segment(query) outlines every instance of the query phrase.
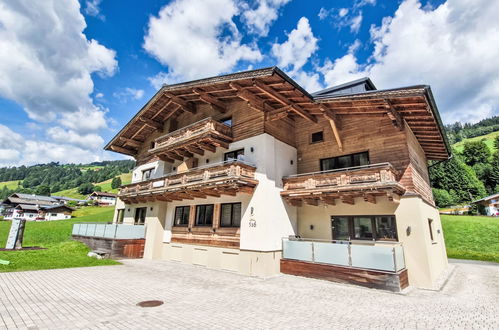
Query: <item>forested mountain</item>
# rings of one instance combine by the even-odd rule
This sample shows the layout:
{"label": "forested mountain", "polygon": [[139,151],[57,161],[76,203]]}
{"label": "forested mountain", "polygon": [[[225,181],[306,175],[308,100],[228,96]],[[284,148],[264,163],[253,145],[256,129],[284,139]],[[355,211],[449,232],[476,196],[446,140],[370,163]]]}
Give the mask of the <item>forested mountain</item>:
{"label": "forested mountain", "polygon": [[86,193],[92,190],[92,184],[114,178],[123,173],[129,172],[133,169],[135,162],[131,160],[121,160],[117,161],[110,161],[96,162],[84,165],[51,163],[30,166],[8,167],[0,168],[0,182],[11,181],[18,181],[17,188],[9,189],[5,186],[0,190],[0,198],[3,199],[14,192],[18,192],[31,193],[43,195],[50,195],[50,193],[73,188],[81,187]]}
{"label": "forested mountain", "polygon": [[[450,142],[462,145],[459,150],[453,149],[453,155],[450,160],[443,162],[435,162],[430,164],[430,177],[436,202],[439,207],[468,203],[491,194],[499,192],[499,135],[490,133],[499,131],[499,115],[481,121],[475,124],[465,124],[457,123],[445,126]],[[480,137],[487,134],[488,141]],[[495,136],[492,140],[491,135]]]}

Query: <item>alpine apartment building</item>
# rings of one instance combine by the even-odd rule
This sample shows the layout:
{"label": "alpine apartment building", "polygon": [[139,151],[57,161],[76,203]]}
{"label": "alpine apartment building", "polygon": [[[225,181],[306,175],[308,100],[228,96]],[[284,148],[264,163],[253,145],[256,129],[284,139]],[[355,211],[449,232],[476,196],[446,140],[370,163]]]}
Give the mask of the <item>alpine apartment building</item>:
{"label": "alpine apartment building", "polygon": [[137,163],[131,183],[121,187],[114,217],[115,223],[146,227],[144,258],[173,260],[255,276],[269,276],[280,272],[388,289],[397,291],[407,286],[431,287],[447,265],[444,239],[438,211],[435,206],[430,186],[427,166],[428,160],[447,160],[450,153],[430,87],[423,85],[378,91],[369,79],[363,79],[310,94],[276,67],[272,67],[164,86],[155,95],[107,145],[106,149],[135,157]]}

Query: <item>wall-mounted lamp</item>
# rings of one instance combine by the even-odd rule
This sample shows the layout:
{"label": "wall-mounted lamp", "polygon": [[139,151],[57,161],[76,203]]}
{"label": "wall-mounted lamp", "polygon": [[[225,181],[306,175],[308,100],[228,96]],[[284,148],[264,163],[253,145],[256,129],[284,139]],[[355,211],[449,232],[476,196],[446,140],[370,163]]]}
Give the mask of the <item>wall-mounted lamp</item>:
{"label": "wall-mounted lamp", "polygon": [[250,151],[253,152],[254,152],[254,147],[250,147]]}
{"label": "wall-mounted lamp", "polygon": [[314,226],[312,223],[310,226],[310,230],[314,230]]}
{"label": "wall-mounted lamp", "polygon": [[410,236],[411,232],[411,226],[408,226],[406,229],[406,235],[409,236]]}
{"label": "wall-mounted lamp", "polygon": [[150,211],[153,211],[153,207],[150,207]]}
{"label": "wall-mounted lamp", "polygon": [[294,161],[292,160],[290,160],[290,164],[293,165],[294,163]]}
{"label": "wall-mounted lamp", "polygon": [[128,208],[127,211],[130,212],[130,208]]}
{"label": "wall-mounted lamp", "polygon": [[254,215],[254,207],[251,207],[250,210],[250,214],[253,215]]}
{"label": "wall-mounted lamp", "polygon": [[206,159],[206,163],[209,163],[209,159]]}

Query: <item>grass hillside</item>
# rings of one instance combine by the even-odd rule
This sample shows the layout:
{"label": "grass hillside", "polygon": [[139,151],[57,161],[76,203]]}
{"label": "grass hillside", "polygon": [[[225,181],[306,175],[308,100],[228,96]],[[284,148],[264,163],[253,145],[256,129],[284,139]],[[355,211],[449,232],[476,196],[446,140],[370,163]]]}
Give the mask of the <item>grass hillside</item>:
{"label": "grass hillside", "polygon": [[[70,189],[57,192],[52,193],[52,195],[58,196],[62,196],[71,198],[82,199],[86,199],[86,196],[82,195],[78,193],[78,188],[74,188]],[[111,186],[112,179],[111,179],[98,183],[94,184],[97,186],[100,186],[102,191],[104,192],[117,193],[119,189],[112,189]],[[122,179],[122,184],[127,184],[131,182],[132,174],[133,173],[125,173],[118,176]]]}
{"label": "grass hillside", "polygon": [[5,185],[7,188],[12,190],[13,189],[17,188],[19,184],[19,181],[17,180],[13,181],[8,181],[0,182],[0,189],[4,189],[3,188]]}
{"label": "grass hillside", "polygon": [[470,141],[479,141],[483,139],[485,139],[486,144],[490,149],[493,153],[495,151],[494,144],[493,142],[496,136],[499,136],[499,131],[498,131],[485,135],[479,136],[472,138],[465,139],[461,141],[454,144],[453,146],[458,152],[462,152],[462,151],[464,147],[464,143]]}
{"label": "grass hillside", "polygon": [[[89,249],[82,243],[71,240],[72,225],[77,222],[108,222],[112,221],[114,211],[114,207],[85,207],[73,213],[76,217],[69,220],[65,220],[41,222],[27,222],[25,230],[23,246],[40,246],[47,249],[42,250],[20,251],[0,251],[0,259],[10,261],[10,265],[0,265],[0,272],[5,272],[61,268],[80,267],[118,264],[118,262],[109,259],[99,260],[87,256]],[[0,221],[0,248],[5,246],[11,222],[9,221]]]}

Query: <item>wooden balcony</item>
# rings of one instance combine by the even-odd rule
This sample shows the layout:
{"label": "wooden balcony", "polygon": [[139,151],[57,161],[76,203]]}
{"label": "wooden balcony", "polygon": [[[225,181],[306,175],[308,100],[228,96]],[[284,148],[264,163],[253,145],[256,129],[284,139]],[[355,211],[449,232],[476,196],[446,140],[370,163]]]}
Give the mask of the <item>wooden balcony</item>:
{"label": "wooden balcony", "polygon": [[212,165],[208,167],[199,167],[183,173],[179,174],[168,175],[163,177],[141,182],[129,184],[121,187],[119,197],[126,203],[139,203],[159,201],[165,201],[167,202],[198,198],[205,198],[209,196],[216,197],[223,195],[235,196],[238,192],[251,194],[258,183],[255,177],[255,167],[240,161],[235,160]]}
{"label": "wooden balcony", "polygon": [[149,149],[149,153],[159,156],[162,160],[172,162],[175,160],[182,160],[186,157],[193,157],[194,154],[203,155],[205,151],[215,152],[216,147],[228,148],[230,142],[232,142],[232,128],[209,117],[157,138],[154,142],[154,148]]}
{"label": "wooden balcony", "polygon": [[397,180],[398,175],[396,171],[390,163],[380,163],[371,165],[319,172],[301,174],[283,178],[284,189],[280,194],[292,205],[301,206],[303,202],[310,205],[317,205],[321,202],[326,204],[335,205],[335,201],[338,199],[347,204],[354,204],[356,197],[364,198],[365,202],[376,203],[376,197],[383,196],[387,196],[392,201],[398,202],[400,196],[405,193],[405,189]]}

